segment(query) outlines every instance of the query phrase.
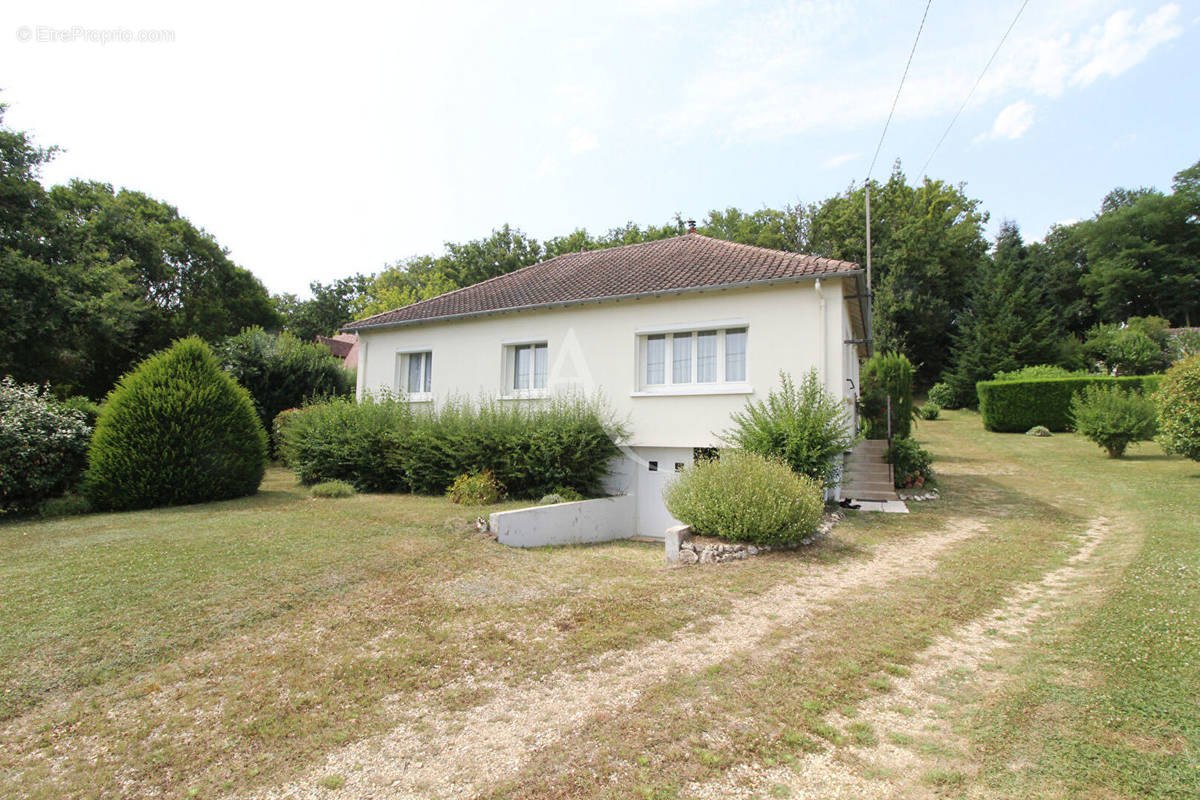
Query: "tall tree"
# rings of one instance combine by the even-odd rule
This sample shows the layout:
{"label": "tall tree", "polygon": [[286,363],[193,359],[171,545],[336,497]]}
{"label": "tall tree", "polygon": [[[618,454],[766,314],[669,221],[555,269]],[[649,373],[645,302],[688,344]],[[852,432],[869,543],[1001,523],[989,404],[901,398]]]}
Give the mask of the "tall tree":
{"label": "tall tree", "polygon": [[141,309],[134,286],[120,263],[115,263],[106,253],[76,247],[72,233],[75,220],[61,215],[38,180],[40,167],[52,158],[56,149],[37,147],[27,134],[2,126],[4,107],[0,104],[0,319],[4,319],[5,345],[0,351],[0,374],[10,374],[23,382],[52,382],[65,392],[82,392],[98,396],[108,389],[106,364],[113,359],[129,364],[129,342]]}
{"label": "tall tree", "polygon": [[[979,209],[980,201],[967,197],[962,187],[926,178],[920,186],[909,186],[898,162],[886,183],[871,182],[871,198],[874,282],[874,330],[876,351],[896,350],[906,355],[917,367],[917,385],[929,386],[945,368],[958,316],[967,308],[972,281],[989,247],[982,231],[988,215]],[[808,208],[808,240],[801,249],[813,254],[865,263],[865,186],[852,185],[847,191]]]}
{"label": "tall tree", "polygon": [[1088,271],[1080,277],[1080,286],[1096,308],[1100,321],[1116,323],[1133,316],[1161,316],[1177,325],[1190,326],[1200,299],[1200,166],[1200,162],[1175,175],[1172,194],[1150,189],[1115,189],[1105,198],[1098,216],[1077,226],[1088,260]]}
{"label": "tall tree", "polygon": [[998,371],[1008,371],[1035,364],[1055,364],[1059,362],[1064,334],[1060,326],[1058,314],[1046,294],[1043,275],[1032,260],[1015,222],[1005,221],[1001,226],[993,256],[984,260],[973,284],[969,307],[959,316],[952,352],[952,365],[943,378],[954,391],[958,405],[974,407],[978,403],[975,391],[975,382],[992,378]]}
{"label": "tall tree", "polygon": [[359,316],[362,310],[370,301],[370,294],[373,276],[356,274],[327,284],[313,281],[309,286],[313,296],[309,300],[289,303],[286,298],[276,297],[276,305],[286,311],[284,327],[304,342],[312,342],[316,336],[331,336],[343,325]]}
{"label": "tall tree", "polygon": [[249,271],[235,264],[213,236],[181,216],[176,208],[140,192],[123,189],[116,192],[109,184],[79,181],[50,189],[49,200],[58,220],[53,249],[56,262],[87,265],[89,274],[105,264],[120,280],[85,290],[91,303],[103,305],[106,313],[124,312],[123,328],[92,349],[86,384],[89,394],[103,393],[135,361],[168,345],[171,341],[194,334],[213,342],[251,325],[276,327],[280,322],[266,289]]}

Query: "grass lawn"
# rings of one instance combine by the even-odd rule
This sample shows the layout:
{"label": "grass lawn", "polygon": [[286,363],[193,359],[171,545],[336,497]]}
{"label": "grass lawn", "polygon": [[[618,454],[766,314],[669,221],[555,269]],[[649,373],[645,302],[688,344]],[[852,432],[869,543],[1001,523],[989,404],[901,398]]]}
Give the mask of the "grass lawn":
{"label": "grass lawn", "polygon": [[[666,569],[660,547],[628,543],[522,551],[505,548],[475,533],[469,522],[486,510],[453,505],[440,498],[374,495],[314,500],[284,471],[272,470],[257,497],[193,507],[0,525],[0,795],[30,798],[292,796],[719,797],[729,785],[750,786],[745,796],[796,796],[821,766],[840,780],[914,797],[1200,797],[1200,467],[1141,444],[1119,462],[1077,436],[1035,438],[984,433],[976,414],[954,411],[916,431],[938,459],[943,498],[901,515],[853,515],[828,539],[804,550],[704,568]],[[922,679],[939,647],[963,639],[972,625],[997,640],[994,652],[933,682]],[[1047,585],[1044,614],[993,633],[991,616],[1021,607],[1022,589],[1070,567],[1083,578]],[[1071,558],[1100,520],[1104,531],[1085,563]],[[896,723],[908,712],[921,726]]]}

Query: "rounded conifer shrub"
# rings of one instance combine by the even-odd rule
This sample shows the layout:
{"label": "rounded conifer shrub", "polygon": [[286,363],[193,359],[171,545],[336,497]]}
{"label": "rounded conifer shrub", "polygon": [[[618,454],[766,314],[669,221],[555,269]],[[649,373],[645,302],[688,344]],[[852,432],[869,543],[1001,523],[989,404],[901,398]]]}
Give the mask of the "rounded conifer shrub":
{"label": "rounded conifer shrub", "polygon": [[84,490],[97,509],[122,510],[197,503],[255,494],[266,470],[267,438],[248,392],[223,370],[208,346],[199,337],[190,337],[147,359],[120,380],[102,407],[92,441]]}

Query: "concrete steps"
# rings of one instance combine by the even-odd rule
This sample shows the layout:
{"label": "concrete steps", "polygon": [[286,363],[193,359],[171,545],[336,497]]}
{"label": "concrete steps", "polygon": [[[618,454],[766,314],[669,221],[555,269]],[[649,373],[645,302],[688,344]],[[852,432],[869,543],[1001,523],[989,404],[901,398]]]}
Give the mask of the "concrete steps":
{"label": "concrete steps", "polygon": [[897,500],[898,496],[894,488],[891,470],[885,459],[887,447],[887,442],[883,440],[864,440],[857,445],[855,449],[845,456],[843,480],[841,490],[842,497],[863,500]]}

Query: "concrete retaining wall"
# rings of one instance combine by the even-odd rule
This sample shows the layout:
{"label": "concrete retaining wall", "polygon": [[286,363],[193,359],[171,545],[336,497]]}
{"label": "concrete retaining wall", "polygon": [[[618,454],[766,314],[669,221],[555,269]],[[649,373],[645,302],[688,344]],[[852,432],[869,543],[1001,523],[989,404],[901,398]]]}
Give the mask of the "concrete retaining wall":
{"label": "concrete retaining wall", "polygon": [[489,516],[490,529],[502,544],[519,547],[592,543],[628,538],[635,534],[635,498],[631,495],[613,497],[543,506],[494,513]]}

